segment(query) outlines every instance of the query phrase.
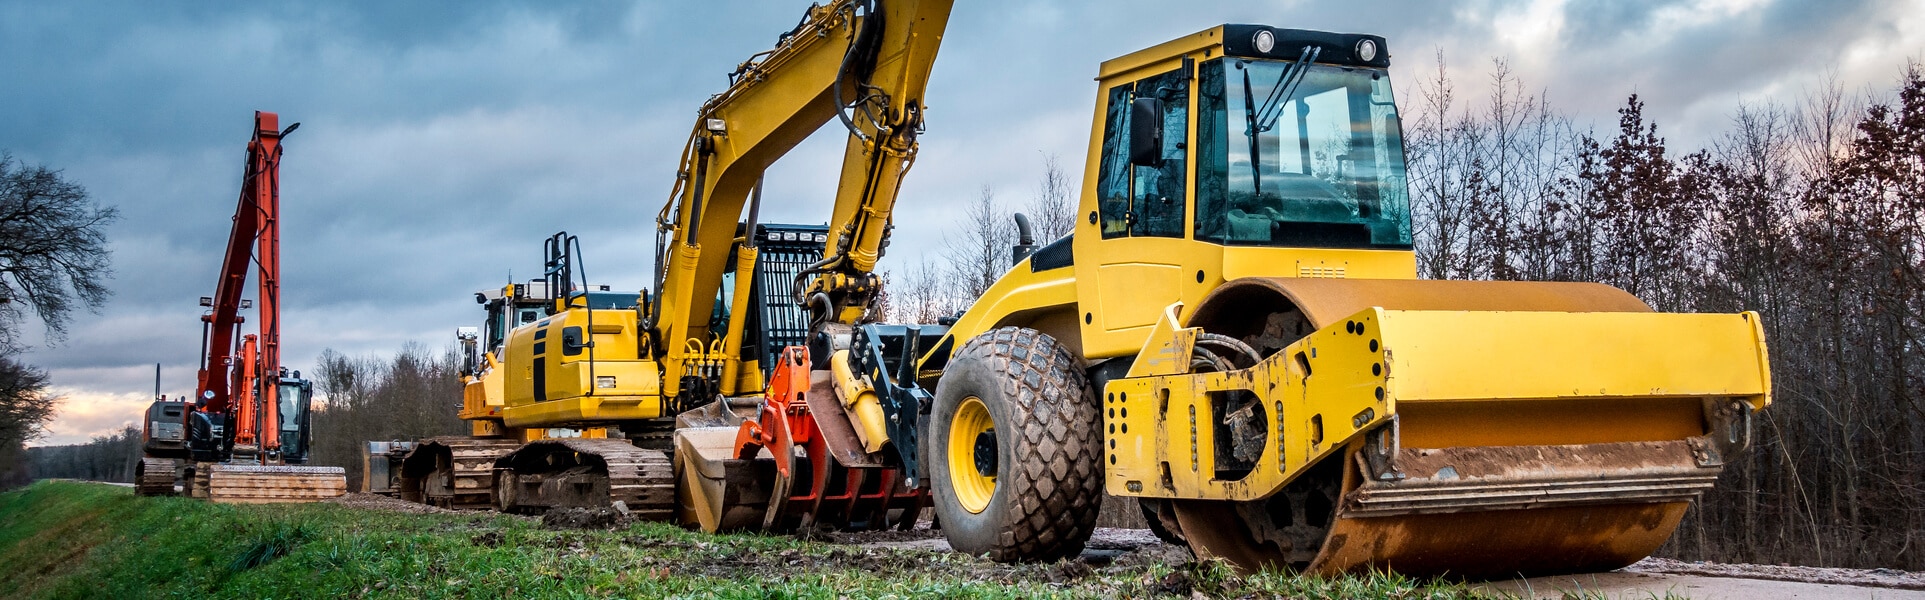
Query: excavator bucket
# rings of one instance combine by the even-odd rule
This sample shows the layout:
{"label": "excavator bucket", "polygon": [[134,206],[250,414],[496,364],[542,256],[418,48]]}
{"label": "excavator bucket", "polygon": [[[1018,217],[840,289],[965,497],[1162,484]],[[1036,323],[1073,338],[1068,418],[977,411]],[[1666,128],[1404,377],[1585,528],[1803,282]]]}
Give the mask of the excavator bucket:
{"label": "excavator bucket", "polygon": [[[1175,523],[1198,554],[1222,557],[1244,568],[1289,567],[1329,573],[1389,568],[1408,574],[1492,577],[1618,568],[1645,557],[1667,539],[1691,501],[1713,484],[1724,463],[1746,447],[1751,415],[1769,402],[1769,377],[1756,314],[1659,314],[1614,287],[1588,284],[1486,282],[1258,279],[1231,282],[1205,300],[1182,328],[1174,306],[1129,374],[1106,387],[1105,404],[1117,413],[1108,483],[1111,493],[1168,499]],[[1224,359],[1240,344],[1250,360]]]}
{"label": "excavator bucket", "polygon": [[926,496],[921,490],[909,487],[899,468],[886,464],[878,454],[865,451],[850,417],[840,400],[830,370],[812,371],[806,348],[792,346],[783,350],[763,400],[749,419],[716,403],[679,415],[675,453],[681,520],[709,531],[744,530],[785,531],[803,527],[838,529],[874,529],[912,526]]}
{"label": "excavator bucket", "polygon": [[694,524],[709,532],[749,529],[759,525],[763,519],[775,473],[773,458],[764,451],[745,459],[737,457],[736,437],[739,429],[732,427],[679,428],[675,433],[676,449],[674,457],[678,481],[677,489],[680,520],[686,524]]}

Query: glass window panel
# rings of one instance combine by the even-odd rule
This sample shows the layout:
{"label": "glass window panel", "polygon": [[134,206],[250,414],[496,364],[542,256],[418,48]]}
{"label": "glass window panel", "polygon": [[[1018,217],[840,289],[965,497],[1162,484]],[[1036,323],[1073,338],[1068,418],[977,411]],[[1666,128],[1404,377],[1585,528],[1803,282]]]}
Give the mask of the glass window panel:
{"label": "glass window panel", "polygon": [[1124,84],[1109,90],[1098,186],[1098,200],[1103,238],[1119,237],[1127,233],[1127,216],[1129,209],[1129,107],[1133,84]]}
{"label": "glass window panel", "polygon": [[1136,98],[1159,98],[1163,104],[1163,164],[1159,167],[1135,166],[1135,187],[1132,206],[1136,219],[1131,234],[1135,236],[1183,237],[1186,205],[1189,82],[1187,72],[1176,70],[1140,80],[1136,85]]}
{"label": "glass window panel", "polygon": [[1387,78],[1382,70],[1317,65],[1308,67],[1294,78],[1291,62],[1220,59],[1200,66],[1199,157],[1207,162],[1199,165],[1197,238],[1224,244],[1302,247],[1410,248],[1410,224],[1401,132]]}

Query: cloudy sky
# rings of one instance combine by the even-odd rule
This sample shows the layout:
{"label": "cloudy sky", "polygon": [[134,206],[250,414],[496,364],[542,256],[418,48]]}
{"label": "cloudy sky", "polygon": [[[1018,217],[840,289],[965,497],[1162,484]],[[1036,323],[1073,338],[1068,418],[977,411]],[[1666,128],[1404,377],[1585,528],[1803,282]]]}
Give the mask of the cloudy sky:
{"label": "cloudy sky", "polygon": [[[65,404],[44,444],[76,442],[135,421],[150,396],[154,363],[162,363],[164,393],[191,393],[200,340],[197,297],[210,294],[232,213],[253,110],[275,111],[303,127],[286,140],[282,190],[286,363],[305,369],[325,347],[352,354],[389,352],[410,340],[442,347],[457,327],[479,323],[471,292],[537,274],[541,239],[560,229],[581,235],[593,279],[631,290],[643,286],[650,265],[651,219],[666,197],[696,106],[726,85],[725,72],[793,26],[809,3],[798,0],[684,2],[326,1],[188,3],[0,0],[0,147],[24,162],[59,168],[125,217],[112,228],[116,296],[97,314],[81,314],[64,344],[40,343],[25,359],[49,370]],[[1403,93],[1442,48],[1464,95],[1476,95],[1491,58],[1506,57],[1526,82],[1583,122],[1609,123],[1625,95],[1636,91],[1673,144],[1695,148],[1718,134],[1739,102],[1792,101],[1831,75],[1852,90],[1889,88],[1908,57],[1925,56],[1925,2],[1910,0],[1469,1],[1459,2],[1164,1],[1044,2],[965,0],[958,2],[935,70],[921,158],[905,184],[889,266],[935,250],[965,201],[986,185],[1009,203],[1027,202],[1049,154],[1080,174],[1099,61],[1224,22],[1384,34]],[[766,222],[821,222],[826,218],[841,142],[833,126],[794,151],[768,174]]]}

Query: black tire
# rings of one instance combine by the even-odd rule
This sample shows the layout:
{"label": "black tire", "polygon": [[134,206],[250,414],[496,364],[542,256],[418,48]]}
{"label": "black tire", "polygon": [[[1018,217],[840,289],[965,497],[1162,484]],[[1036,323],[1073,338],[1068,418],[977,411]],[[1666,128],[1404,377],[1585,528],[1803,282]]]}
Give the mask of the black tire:
{"label": "black tire", "polygon": [[[1093,531],[1103,494],[1102,444],[1099,409],[1078,358],[1053,338],[1038,331],[1007,326],[977,336],[962,347],[950,361],[937,389],[929,424],[930,438],[925,446],[937,517],[951,546],[958,551],[999,561],[1050,561],[1079,554]],[[950,428],[960,406],[971,396],[980,399],[994,424],[996,453],[995,482],[988,504],[980,513],[970,512],[959,501],[949,466]]]}
{"label": "black tire", "polygon": [[1180,527],[1176,522],[1173,507],[1170,500],[1159,498],[1139,498],[1138,504],[1147,526],[1158,539],[1164,543],[1172,545],[1187,546],[1187,542],[1181,534]]}

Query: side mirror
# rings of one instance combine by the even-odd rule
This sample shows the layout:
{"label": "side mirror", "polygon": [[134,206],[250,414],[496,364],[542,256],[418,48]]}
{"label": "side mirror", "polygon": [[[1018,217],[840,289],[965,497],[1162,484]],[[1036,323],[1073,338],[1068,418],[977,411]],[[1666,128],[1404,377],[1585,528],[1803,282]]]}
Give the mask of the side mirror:
{"label": "side mirror", "polygon": [[1131,103],[1130,148],[1130,161],[1132,165],[1159,168],[1163,165],[1164,138],[1164,109],[1163,100],[1156,98],[1137,98]]}

